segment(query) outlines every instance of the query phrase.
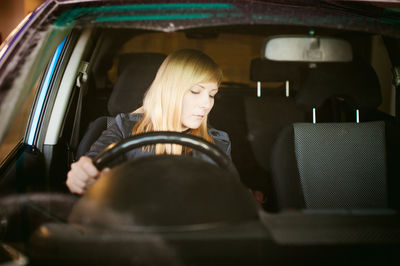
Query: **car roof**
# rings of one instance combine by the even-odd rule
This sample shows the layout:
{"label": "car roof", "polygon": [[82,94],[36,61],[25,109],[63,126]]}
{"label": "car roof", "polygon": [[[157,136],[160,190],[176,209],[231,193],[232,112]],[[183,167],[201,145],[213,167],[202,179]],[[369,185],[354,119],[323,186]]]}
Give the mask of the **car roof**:
{"label": "car roof", "polygon": [[[267,1],[233,0],[213,2],[200,0],[184,1],[177,0],[172,3],[168,3],[157,1],[126,1],[122,2],[93,0],[89,1],[76,1],[66,0],[57,2],[62,5],[80,4],[82,6],[73,6],[74,11],[63,14],[65,18],[57,21],[61,24],[67,23],[71,20],[89,21],[87,16],[96,18],[96,22],[118,22],[129,21],[131,26],[141,26],[134,22],[139,20],[149,29],[165,31],[173,31],[192,27],[213,26],[228,24],[247,24],[292,25],[314,27],[322,27],[382,34],[400,38],[400,3],[396,4],[392,3],[384,5],[384,2],[372,3],[365,1],[311,1],[297,0],[285,1],[279,0]],[[173,25],[169,23],[164,23],[160,17],[124,17],[126,15],[143,12],[147,14],[190,14],[194,16],[174,17],[168,17],[169,21],[174,20]],[[209,16],[210,19],[199,20],[195,15]],[[115,5],[125,5],[123,9],[116,10]],[[152,20],[152,23],[143,23],[145,19]],[[118,15],[109,16],[114,13]],[[125,24],[120,22],[119,26]]]}

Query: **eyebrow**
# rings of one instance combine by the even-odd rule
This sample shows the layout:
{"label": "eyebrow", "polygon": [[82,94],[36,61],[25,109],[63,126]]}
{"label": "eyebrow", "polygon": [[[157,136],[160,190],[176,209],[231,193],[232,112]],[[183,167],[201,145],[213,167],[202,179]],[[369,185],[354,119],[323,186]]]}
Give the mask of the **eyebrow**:
{"label": "eyebrow", "polygon": [[[195,84],[198,86],[202,88],[203,89],[205,89],[205,87],[199,84]],[[218,86],[217,88],[210,90],[213,91],[217,91],[218,93]]]}

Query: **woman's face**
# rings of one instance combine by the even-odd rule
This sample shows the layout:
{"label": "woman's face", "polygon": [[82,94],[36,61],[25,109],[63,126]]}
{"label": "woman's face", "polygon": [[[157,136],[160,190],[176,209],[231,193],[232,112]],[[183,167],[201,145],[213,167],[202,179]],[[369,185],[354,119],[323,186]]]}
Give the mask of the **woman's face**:
{"label": "woman's face", "polygon": [[208,83],[199,83],[195,85],[186,92],[183,98],[182,107],[181,121],[183,130],[189,129],[194,129],[198,128],[211,110],[214,104],[214,97],[218,91],[218,84],[215,82],[210,82]]}

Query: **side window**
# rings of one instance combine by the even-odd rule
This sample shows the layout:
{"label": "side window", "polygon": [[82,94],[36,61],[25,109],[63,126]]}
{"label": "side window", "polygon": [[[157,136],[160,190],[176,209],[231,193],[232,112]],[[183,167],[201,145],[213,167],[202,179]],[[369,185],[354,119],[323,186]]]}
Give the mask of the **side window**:
{"label": "side window", "polygon": [[[59,55],[65,42],[65,38],[64,41],[59,45],[50,62],[47,66],[44,66],[42,74],[37,79],[33,88],[29,93],[29,95],[25,95],[22,93],[18,96],[20,101],[23,101],[19,110],[16,112],[17,114],[14,120],[9,128],[8,132],[0,146],[0,162],[3,162],[6,158],[9,153],[23,140],[28,123],[29,118],[33,105],[35,101],[35,96],[41,87],[45,87],[45,91],[49,84],[55,65],[56,59]],[[43,73],[47,73],[43,80],[43,83],[40,82],[40,77]],[[43,103],[45,98],[43,97],[39,97],[39,102]],[[33,123],[38,123],[39,116],[37,116],[35,121]],[[40,106],[36,113],[40,114],[41,110]],[[29,144],[29,138],[28,141]]]}
{"label": "side window", "polygon": [[[21,108],[11,127],[4,140],[0,146],[0,162],[2,162],[6,157],[14,148],[17,144],[21,142],[24,136],[29,117],[30,112],[34,101],[36,90],[32,90],[29,95],[26,99]],[[39,86],[34,86],[37,88]]]}

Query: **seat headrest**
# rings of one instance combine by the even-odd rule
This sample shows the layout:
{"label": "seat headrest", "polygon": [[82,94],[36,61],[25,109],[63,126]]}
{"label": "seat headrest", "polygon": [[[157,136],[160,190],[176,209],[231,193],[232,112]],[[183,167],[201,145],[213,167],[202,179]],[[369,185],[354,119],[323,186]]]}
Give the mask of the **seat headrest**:
{"label": "seat headrest", "polygon": [[308,107],[317,107],[323,104],[329,98],[337,96],[342,98],[347,102],[357,108],[377,108],[382,102],[379,80],[372,66],[359,58],[355,58],[354,61],[347,63],[323,63],[317,64],[316,68],[309,69],[305,79],[299,91],[296,96],[296,103]]}
{"label": "seat headrest", "polygon": [[115,84],[108,103],[108,111],[111,116],[114,116],[120,113],[124,113],[131,112],[138,108],[142,105],[143,95],[149,87],[154,79],[158,69],[163,61],[166,57],[166,55],[157,53],[133,53],[131,54],[123,54],[119,56],[118,73],[118,78]]}
{"label": "seat headrest", "polygon": [[255,58],[251,60],[250,69],[250,78],[252,81],[271,82],[294,81],[298,81],[302,77],[302,73],[307,65],[302,62],[282,62],[269,60],[267,59]]}

